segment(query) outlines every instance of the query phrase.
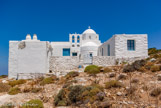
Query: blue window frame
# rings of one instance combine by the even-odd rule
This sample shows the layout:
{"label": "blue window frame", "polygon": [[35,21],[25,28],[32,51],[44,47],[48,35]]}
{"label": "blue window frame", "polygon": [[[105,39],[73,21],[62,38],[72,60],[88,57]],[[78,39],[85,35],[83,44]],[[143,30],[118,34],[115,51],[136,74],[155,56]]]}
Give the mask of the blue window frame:
{"label": "blue window frame", "polygon": [[63,56],[70,56],[70,48],[63,48]]}
{"label": "blue window frame", "polygon": [[108,56],[110,56],[110,45],[108,45]]}
{"label": "blue window frame", "polygon": [[130,51],[134,51],[135,49],[135,40],[127,40],[127,49]]}

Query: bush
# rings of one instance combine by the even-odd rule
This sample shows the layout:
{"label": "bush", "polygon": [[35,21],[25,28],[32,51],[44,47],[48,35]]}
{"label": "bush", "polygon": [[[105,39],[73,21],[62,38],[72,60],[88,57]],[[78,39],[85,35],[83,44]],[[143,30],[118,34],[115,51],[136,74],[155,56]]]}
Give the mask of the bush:
{"label": "bush", "polygon": [[4,78],[7,78],[9,76],[5,75],[1,75],[0,78],[0,79]]}
{"label": "bush", "polygon": [[146,72],[147,71],[145,67],[143,65],[138,71],[142,72]]}
{"label": "bush", "polygon": [[112,69],[111,69],[107,67],[105,68],[104,69],[104,73],[112,72]]}
{"label": "bush", "polygon": [[89,74],[96,74],[100,72],[99,67],[95,65],[90,65],[86,67],[84,71],[85,72]]}
{"label": "bush", "polygon": [[126,77],[128,76],[124,74],[120,74],[117,79],[120,80],[128,78]]}
{"label": "bush", "polygon": [[156,65],[152,66],[150,70],[153,72],[161,71],[160,70],[160,66]]}
{"label": "bush", "polygon": [[134,67],[132,65],[128,65],[123,68],[123,72],[125,72],[126,73],[135,71]]}
{"label": "bush", "polygon": [[49,78],[44,78],[40,83],[40,85],[44,85],[54,83],[54,79],[51,77],[47,77]]}
{"label": "bush", "polygon": [[54,100],[54,104],[57,106],[65,106],[77,103],[78,102],[82,103],[88,100],[88,101],[92,103],[93,102],[96,100],[101,100],[99,101],[103,100],[105,95],[103,91],[103,87],[97,84],[93,84],[89,86],[86,86],[78,85],[67,87],[69,88],[64,88],[61,90],[59,92],[55,98]]}
{"label": "bush", "polygon": [[1,106],[0,107],[1,108],[14,108],[14,104],[11,103],[7,103]]}
{"label": "bush", "polygon": [[70,72],[65,76],[68,80],[68,78],[72,78],[78,76],[79,76],[79,72],[71,71],[73,72]]}
{"label": "bush", "polygon": [[8,92],[11,87],[10,85],[2,83],[0,83],[0,93],[3,92]]}
{"label": "bush", "polygon": [[141,67],[143,67],[146,63],[146,61],[144,60],[138,60],[134,62],[130,65],[126,65],[123,69],[123,73],[124,72],[128,73],[127,72],[139,71]]}
{"label": "bush", "polygon": [[155,48],[150,48],[149,47],[148,52],[149,55],[158,53],[158,50]]}
{"label": "bush", "polygon": [[19,80],[9,81],[9,85],[11,85],[13,87],[17,85],[23,84],[26,83],[26,80],[21,79]]}
{"label": "bush", "polygon": [[152,90],[150,94],[151,96],[156,97],[160,95],[161,93],[161,88],[156,88]]}
{"label": "bush", "polygon": [[20,90],[18,87],[13,87],[15,88],[11,88],[8,93],[10,95],[15,95],[22,92]]}
{"label": "bush", "polygon": [[145,69],[150,70],[151,68],[154,64],[153,62],[147,62],[145,66],[144,65]]}
{"label": "bush", "polygon": [[22,107],[20,108],[44,108],[43,103],[41,100],[37,99],[32,99],[34,100],[31,100],[22,105]]}
{"label": "bush", "polygon": [[112,80],[110,81],[105,83],[105,87],[106,89],[113,88],[119,88],[123,86],[124,85],[120,82],[116,80]]}
{"label": "bush", "polygon": [[41,91],[43,89],[41,88],[34,88],[30,91],[33,93],[37,93]]}

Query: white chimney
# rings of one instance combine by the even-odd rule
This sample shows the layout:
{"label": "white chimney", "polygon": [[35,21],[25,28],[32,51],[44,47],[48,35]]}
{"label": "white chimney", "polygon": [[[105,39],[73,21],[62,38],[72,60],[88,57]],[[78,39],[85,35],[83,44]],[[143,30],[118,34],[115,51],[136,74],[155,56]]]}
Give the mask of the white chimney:
{"label": "white chimney", "polygon": [[29,34],[26,35],[26,40],[31,40],[31,35]]}

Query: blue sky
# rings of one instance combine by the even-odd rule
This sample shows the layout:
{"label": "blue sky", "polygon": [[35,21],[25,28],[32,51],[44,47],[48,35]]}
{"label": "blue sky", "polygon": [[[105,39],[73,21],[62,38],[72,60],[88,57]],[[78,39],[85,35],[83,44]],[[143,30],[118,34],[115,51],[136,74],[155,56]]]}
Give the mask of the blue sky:
{"label": "blue sky", "polygon": [[110,38],[112,35],[125,33],[126,34],[144,34],[144,33],[148,34],[149,44],[149,48],[154,47],[161,49],[161,0],[0,0],[0,74],[7,74],[8,70],[8,54],[9,40],[21,40],[25,39],[27,33],[33,35],[35,32],[38,36],[38,39],[45,41],[45,40],[50,41],[68,41],[68,37],[69,33],[82,33],[89,26],[97,32],[100,36],[100,40],[103,42]]}

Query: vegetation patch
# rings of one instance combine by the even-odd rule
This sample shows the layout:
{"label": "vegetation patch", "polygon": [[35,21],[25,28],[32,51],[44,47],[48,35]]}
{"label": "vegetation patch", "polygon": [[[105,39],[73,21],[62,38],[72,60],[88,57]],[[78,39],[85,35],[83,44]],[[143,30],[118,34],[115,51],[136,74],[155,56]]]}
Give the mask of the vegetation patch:
{"label": "vegetation patch", "polygon": [[7,103],[1,106],[0,107],[1,108],[15,108],[14,104],[12,103]]}
{"label": "vegetation patch", "polygon": [[0,93],[3,92],[8,92],[11,87],[10,85],[4,83],[0,83]]}
{"label": "vegetation patch", "polygon": [[153,72],[161,71],[160,70],[160,66],[159,65],[156,65],[152,66],[150,70]]}
{"label": "vegetation patch", "polygon": [[37,99],[32,99],[34,100],[31,100],[25,103],[20,107],[22,108],[44,108],[43,103],[41,100]]}
{"label": "vegetation patch", "polygon": [[120,82],[116,80],[112,80],[110,81],[105,83],[105,87],[106,89],[113,88],[119,88],[123,86],[124,85]]}
{"label": "vegetation patch", "polygon": [[20,88],[16,87],[14,87],[10,89],[8,93],[10,95],[15,95],[19,93],[21,93],[21,92]]}
{"label": "vegetation patch", "polygon": [[0,79],[4,78],[7,78],[9,76],[5,75],[1,75],[0,78]]}
{"label": "vegetation patch", "polygon": [[112,69],[108,67],[105,67],[103,72],[105,73],[112,72]]}
{"label": "vegetation patch", "polygon": [[26,83],[26,80],[22,79],[19,80],[9,81],[9,85],[13,87],[17,85],[23,84]]}
{"label": "vegetation patch", "polygon": [[92,103],[97,100],[97,101],[101,101],[103,100],[105,95],[103,91],[103,87],[97,84],[93,84],[89,86],[86,86],[78,85],[67,87],[69,88],[64,88],[61,90],[59,92],[55,98],[54,102],[55,106],[67,106],[72,104],[81,103],[89,102]]}
{"label": "vegetation patch", "polygon": [[54,83],[54,79],[51,77],[47,77],[49,78],[44,78],[40,83],[40,85],[44,85]]}
{"label": "vegetation patch", "polygon": [[100,71],[99,67],[95,65],[90,65],[86,67],[84,71],[85,72],[89,74],[98,74]]}
{"label": "vegetation patch", "polygon": [[79,72],[71,71],[73,72],[70,72],[65,76],[67,79],[72,78],[78,76],[79,76]]}
{"label": "vegetation patch", "polygon": [[134,62],[130,65],[126,65],[123,69],[123,72],[127,72],[125,73],[130,72],[139,71],[141,67],[142,68],[144,65],[145,67],[146,61],[144,60],[138,60]]}

